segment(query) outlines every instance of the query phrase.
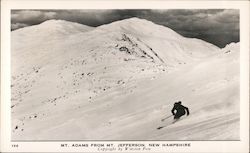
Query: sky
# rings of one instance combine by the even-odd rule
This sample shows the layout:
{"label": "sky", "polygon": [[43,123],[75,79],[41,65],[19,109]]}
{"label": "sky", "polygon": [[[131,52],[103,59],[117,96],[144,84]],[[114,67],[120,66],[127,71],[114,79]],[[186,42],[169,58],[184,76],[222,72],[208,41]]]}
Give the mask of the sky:
{"label": "sky", "polygon": [[119,9],[121,10],[114,9],[109,10],[11,10],[11,30],[15,30],[21,28],[34,25],[39,24],[47,20],[54,19],[58,19],[75,22],[86,25],[96,27],[101,25],[110,23],[116,21],[129,18],[134,17],[142,18],[167,27],[172,29],[178,33],[186,37],[194,38],[198,38],[204,40],[213,44],[221,48],[230,43],[239,41],[239,10],[233,9],[166,9],[162,10],[156,9],[151,10],[149,9],[144,10],[142,9]]}

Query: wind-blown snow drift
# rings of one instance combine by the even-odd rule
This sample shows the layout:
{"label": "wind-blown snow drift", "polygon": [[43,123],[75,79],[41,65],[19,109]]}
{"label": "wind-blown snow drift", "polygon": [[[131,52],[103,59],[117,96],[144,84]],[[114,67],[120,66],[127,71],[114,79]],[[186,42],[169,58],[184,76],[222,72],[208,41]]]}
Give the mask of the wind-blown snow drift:
{"label": "wind-blown snow drift", "polygon": [[[198,39],[186,38],[166,27],[158,25],[146,20],[135,18],[131,18],[94,28],[70,22],[51,20],[41,24],[12,31],[12,83],[11,88],[12,96],[12,140],[19,140],[180,140],[184,139],[191,140],[226,140],[239,139],[239,48],[233,46],[230,52],[222,50],[213,45]],[[175,124],[171,124],[171,119],[163,122],[159,121],[165,116],[170,114],[172,104],[179,99],[190,108],[191,115]],[[160,130],[155,130],[159,125],[170,125]]]}

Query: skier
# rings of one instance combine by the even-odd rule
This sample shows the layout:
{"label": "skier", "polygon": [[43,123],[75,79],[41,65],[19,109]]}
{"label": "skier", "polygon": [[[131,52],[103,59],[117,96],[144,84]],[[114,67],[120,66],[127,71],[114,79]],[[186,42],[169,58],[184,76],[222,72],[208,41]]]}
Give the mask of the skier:
{"label": "skier", "polygon": [[[187,113],[187,117],[189,114],[189,109],[186,107],[182,105],[181,106],[181,101],[177,102],[174,104],[174,105],[173,109],[171,111],[174,116],[175,121],[179,119],[179,118]],[[175,111],[176,109],[176,113]]]}
{"label": "skier", "polygon": [[[181,101],[177,102],[175,102],[173,109],[171,111],[173,115],[174,117],[174,121],[172,122],[173,124],[180,119],[180,117],[186,114],[186,112],[188,117],[189,113],[189,109],[186,107],[182,105],[181,106]],[[167,126],[166,124],[165,126],[161,126],[156,129],[159,130]],[[170,116],[168,116],[161,120],[162,121],[166,120],[167,119],[172,116],[172,115]]]}

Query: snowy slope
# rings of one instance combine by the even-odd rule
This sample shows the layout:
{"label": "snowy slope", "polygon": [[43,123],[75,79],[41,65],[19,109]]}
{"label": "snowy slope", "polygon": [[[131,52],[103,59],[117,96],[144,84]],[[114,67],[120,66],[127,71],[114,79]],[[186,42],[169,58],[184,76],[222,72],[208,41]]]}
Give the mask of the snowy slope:
{"label": "snowy slope", "polygon": [[[92,27],[87,26],[76,23],[60,20],[48,20],[38,25],[30,26],[31,27],[26,27],[12,31],[11,35],[12,43],[12,50],[14,50],[12,53],[13,56],[21,56],[17,54],[19,53],[22,54],[26,59],[28,55],[24,55],[23,51],[27,51],[28,53],[26,54],[30,54],[37,51],[36,50],[36,49],[45,48],[45,46],[49,46],[52,45],[58,41],[63,41],[61,40],[75,34],[87,32],[93,29]],[[17,40],[19,41],[14,41]]]}
{"label": "snowy slope", "polygon": [[218,52],[219,48],[211,44],[201,40],[192,38],[186,38],[180,35],[171,29],[154,23],[150,21],[144,19],[134,18],[127,19],[102,26],[95,30],[100,30],[104,32],[108,31],[111,32],[118,31],[136,37],[138,41],[140,41],[145,44],[155,52],[162,58],[164,62],[171,64],[176,64],[176,63],[188,61],[191,57],[206,57],[215,53]]}
{"label": "snowy slope", "polygon": [[[67,21],[61,20],[48,20],[38,25],[34,25],[32,26],[26,27],[13,31],[13,33],[19,33],[14,35],[11,37],[18,36],[23,36],[23,38],[32,37],[36,37],[36,39],[39,39],[50,36],[49,37],[47,40],[52,39],[53,37],[53,35],[58,36],[75,34],[81,32],[85,32],[89,31],[93,29],[93,27],[91,27],[84,25]],[[52,38],[50,37],[52,36]]]}
{"label": "snowy slope", "polygon": [[[12,53],[11,51],[12,63],[12,68],[13,72],[22,67],[26,67],[31,64],[34,65],[30,60],[34,59],[34,62],[39,61],[39,59],[45,56],[48,56],[58,44],[58,42],[63,43],[65,39],[73,35],[75,35],[90,31],[95,28],[80,24],[67,21],[59,20],[49,20],[37,25],[22,28],[11,32],[11,45]],[[53,53],[54,56],[58,53]]]}
{"label": "snowy slope", "polygon": [[[160,26],[148,21],[136,18],[132,18],[93,28],[64,21],[48,21],[39,25],[21,29],[12,32],[12,83],[11,88],[12,96],[12,139],[17,140],[72,140],[100,140],[139,140],[146,139],[153,140],[206,139],[239,139],[239,79],[238,64],[239,50],[226,53],[211,44],[197,39],[185,38],[166,27]],[[178,100],[182,100],[184,105],[190,108],[191,114],[188,118],[160,130],[155,130],[158,126],[169,124],[169,120],[164,122],[160,121],[165,115],[169,115],[173,103]],[[215,135],[219,129],[226,129],[219,135]]]}

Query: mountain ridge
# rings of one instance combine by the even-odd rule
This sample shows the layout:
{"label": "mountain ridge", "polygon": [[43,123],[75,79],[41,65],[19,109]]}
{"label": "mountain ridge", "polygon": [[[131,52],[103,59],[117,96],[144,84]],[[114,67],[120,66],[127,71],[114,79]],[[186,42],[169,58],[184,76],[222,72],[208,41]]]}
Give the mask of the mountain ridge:
{"label": "mountain ridge", "polygon": [[[57,25],[62,25],[64,26],[68,24],[77,25],[75,26],[82,27],[80,26],[87,28],[84,30],[83,28],[83,32],[87,32],[96,29],[104,29],[108,31],[113,31],[105,27],[116,26],[128,26],[131,23],[143,24],[147,24],[156,25],[166,30],[167,28],[168,30],[168,31],[179,37],[180,36],[185,38],[186,39],[194,39],[203,41],[209,44],[212,44],[210,43],[198,38],[193,38],[185,37],[171,29],[171,28],[161,25],[159,25],[151,21],[141,18],[135,17],[131,17],[133,18],[129,18],[121,20],[115,21],[111,23],[106,24],[95,27],[93,27],[76,22],[63,20],[61,19],[53,19],[47,20],[39,24],[25,27],[12,31],[12,33],[14,32],[21,31],[27,28],[31,28],[43,25],[49,26],[50,25],[52,27],[48,27],[46,28],[50,28]],[[213,44],[211,45],[218,47],[216,48],[220,48]],[[140,28],[137,29],[140,30]],[[164,35],[163,38],[165,37]],[[126,25],[127,23],[128,25]],[[78,32],[80,32],[79,30]]]}
{"label": "mountain ridge", "polygon": [[[186,38],[180,35],[169,28],[151,22],[144,19],[133,18],[119,21],[109,24],[94,28],[87,27],[87,31],[83,25],[67,21],[59,20],[49,20],[39,25],[25,28],[25,31],[12,31],[13,54],[23,54],[21,56],[25,56],[27,50],[34,47],[37,48],[31,51],[35,54],[40,55],[39,51],[44,58],[46,54],[49,54],[49,50],[60,49],[57,54],[64,52],[61,48],[67,48],[68,45],[75,52],[82,49],[85,50],[84,44],[91,44],[91,46],[96,45],[103,48],[105,50],[109,48],[114,51],[122,48],[128,50],[126,52],[130,54],[151,59],[155,58],[156,60],[169,66],[175,66],[180,64],[184,64],[196,59],[205,58],[208,56],[212,56],[220,50],[217,47],[202,40],[198,39]],[[81,32],[74,29],[75,25],[79,26]],[[64,25],[65,23],[67,28],[57,28],[57,24],[60,27]],[[69,29],[69,31],[61,32],[60,29]],[[140,28],[136,27],[136,25],[143,26]],[[82,26],[84,31],[81,31]],[[29,45],[26,44],[32,41]],[[73,32],[71,31],[73,26]],[[31,54],[28,51],[27,54]],[[38,60],[41,57],[37,57]],[[25,50],[21,52],[20,50]],[[13,41],[18,40],[20,41]]]}

